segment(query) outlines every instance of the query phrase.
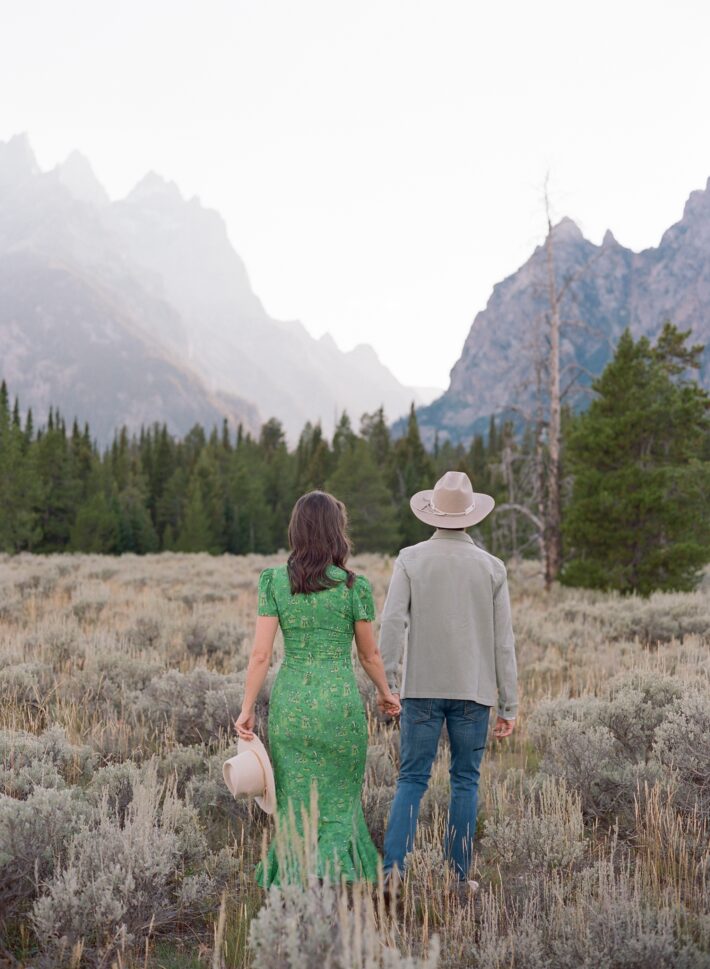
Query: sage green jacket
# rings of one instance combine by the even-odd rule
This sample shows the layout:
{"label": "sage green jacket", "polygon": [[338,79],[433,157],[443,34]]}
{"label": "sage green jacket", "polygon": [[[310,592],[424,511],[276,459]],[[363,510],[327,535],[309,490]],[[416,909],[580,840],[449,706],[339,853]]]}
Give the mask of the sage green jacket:
{"label": "sage green jacket", "polygon": [[[497,708],[498,714],[506,719],[514,719],[517,711],[517,671],[506,568],[500,560],[477,546],[466,532],[438,528],[429,540],[403,549],[396,560],[381,620],[380,647],[390,688],[405,698],[427,697],[471,700]],[[401,678],[398,670],[404,656]]]}

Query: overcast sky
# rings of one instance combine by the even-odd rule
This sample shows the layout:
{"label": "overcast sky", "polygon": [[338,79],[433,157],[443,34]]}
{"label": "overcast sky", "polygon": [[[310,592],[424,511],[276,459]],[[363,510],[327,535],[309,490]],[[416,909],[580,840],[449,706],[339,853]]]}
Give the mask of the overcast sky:
{"label": "overcast sky", "polygon": [[343,349],[368,341],[402,381],[444,387],[476,312],[484,307],[493,285],[522,263],[544,232],[540,190],[548,169],[557,217],[570,214],[595,243],[610,226],[621,243],[637,248],[656,245],[664,229],[681,216],[685,198],[710,177],[710,5],[704,0],[549,0],[490,3],[459,0],[0,0],[0,140],[27,130],[42,167],[50,167],[75,148],[87,155],[112,197],[121,197],[150,168],[224,214],[230,234],[269,313],[282,319],[300,318],[315,336],[329,330]]}

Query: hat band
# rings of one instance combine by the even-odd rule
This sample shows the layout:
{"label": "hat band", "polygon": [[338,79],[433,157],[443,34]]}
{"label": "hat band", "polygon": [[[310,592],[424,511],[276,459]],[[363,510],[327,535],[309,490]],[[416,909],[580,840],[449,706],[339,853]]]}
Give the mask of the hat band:
{"label": "hat band", "polygon": [[263,787],[263,792],[262,796],[267,797],[267,784],[266,773],[264,767],[260,758],[257,753],[253,750],[248,750],[247,752],[252,754],[256,758],[261,770],[262,775]]}
{"label": "hat band", "polygon": [[443,511],[436,507],[430,498],[429,505],[431,510],[434,514],[449,517],[469,515],[475,508],[475,502],[472,502],[467,508],[462,511],[456,512],[449,512]]}

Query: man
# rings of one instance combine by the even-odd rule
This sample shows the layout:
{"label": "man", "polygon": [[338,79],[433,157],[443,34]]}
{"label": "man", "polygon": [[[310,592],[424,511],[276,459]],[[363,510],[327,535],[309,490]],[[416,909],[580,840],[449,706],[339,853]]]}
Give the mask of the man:
{"label": "man", "polygon": [[[499,739],[512,734],[517,708],[517,672],[505,564],[477,546],[464,530],[482,520],[494,509],[494,498],[474,492],[466,473],[448,471],[432,489],[415,494],[409,503],[417,518],[437,529],[429,540],[403,549],[397,557],[382,616],[380,648],[392,693],[402,693],[400,772],[385,839],[385,875],[390,889],[395,887],[406,855],[413,847],[420,802],[426,790],[444,722],[447,728],[451,750],[451,796],[444,850],[460,883],[475,891],[479,885],[468,879],[476,826],[479,772],[487,738],[490,706],[496,705],[498,714],[493,734]],[[397,672],[404,652],[401,685]]]}

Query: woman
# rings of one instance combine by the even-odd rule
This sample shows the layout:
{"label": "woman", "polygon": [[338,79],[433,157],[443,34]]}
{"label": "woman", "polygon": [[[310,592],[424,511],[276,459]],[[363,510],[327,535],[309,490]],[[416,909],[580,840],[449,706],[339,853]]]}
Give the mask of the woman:
{"label": "woman", "polygon": [[[275,635],[280,623],[284,636],[285,658],[272,689],[269,712],[269,743],[276,783],[278,825],[285,831],[292,823],[303,833],[303,811],[310,811],[313,784],[317,790],[318,817],[317,873],[335,875],[347,881],[376,880],[378,856],[366,826],[361,801],[367,746],[367,722],[352,667],[351,649],[354,632],[359,660],[378,691],[378,703],[390,715],[399,714],[400,702],[390,691],[372,629],[375,611],[369,582],[345,567],[350,550],[345,506],[330,494],[315,490],[298,499],[291,515],[288,534],[291,553],[285,566],[264,570],[260,576],[255,642],[248,665],[243,706],[235,725],[240,738],[253,739],[255,703],[269,668]],[[260,863],[256,878],[264,888],[290,880],[288,872],[279,871],[279,854],[272,843],[265,868]]]}

